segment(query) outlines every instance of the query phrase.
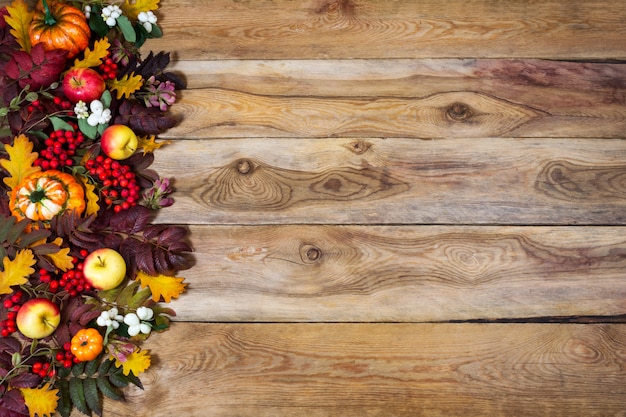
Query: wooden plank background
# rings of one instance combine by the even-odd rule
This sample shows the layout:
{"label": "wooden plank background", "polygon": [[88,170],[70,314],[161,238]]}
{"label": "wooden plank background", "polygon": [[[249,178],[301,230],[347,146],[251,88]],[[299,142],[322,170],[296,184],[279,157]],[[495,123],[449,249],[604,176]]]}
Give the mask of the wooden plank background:
{"label": "wooden plank background", "polygon": [[171,330],[147,341],[156,361],[144,377],[145,391],[128,389],[126,403],[106,402],[105,416],[467,416],[626,416],[626,2],[610,0],[445,0],[253,0],[162,0],[159,16],[165,37],[146,44],[146,49],[172,51],[174,69],[189,82],[175,111],[182,121],[165,136],[174,142],[158,152],[154,167],[165,176],[175,176],[176,204],[160,213],[158,222],[189,225],[196,266],[185,274],[190,291],[172,304],[179,314]]}

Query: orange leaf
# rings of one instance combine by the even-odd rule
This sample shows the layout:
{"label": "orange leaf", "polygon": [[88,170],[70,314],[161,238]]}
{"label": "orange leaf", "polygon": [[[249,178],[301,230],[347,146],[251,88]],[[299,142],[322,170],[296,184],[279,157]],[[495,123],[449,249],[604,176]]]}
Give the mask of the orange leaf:
{"label": "orange leaf", "polygon": [[5,16],[6,23],[12,28],[10,32],[13,35],[23,51],[30,52],[31,44],[29,34],[29,29],[34,13],[30,11],[27,4],[22,0],[14,0],[11,5],[7,6],[8,16]]}
{"label": "orange leaf", "polygon": [[94,49],[86,48],[84,52],[84,59],[75,59],[73,67],[76,68],[87,68],[96,67],[102,64],[103,60],[107,55],[110,44],[107,38],[102,38],[94,43]]}
{"label": "orange leaf", "polygon": [[129,98],[131,94],[141,88],[143,84],[143,80],[141,75],[136,75],[132,72],[130,75],[126,75],[120,79],[113,80],[108,83],[110,88],[116,91],[116,95],[117,99],[121,99],[122,97]]}
{"label": "orange leaf", "polygon": [[85,189],[85,196],[87,204],[86,210],[85,214],[89,216],[98,212],[100,208],[98,202],[99,202],[99,198],[95,191],[95,186],[89,183],[87,178],[83,176],[79,177]]}
{"label": "orange leaf", "polygon": [[3,259],[3,271],[0,272],[0,294],[9,294],[13,292],[11,286],[24,284],[28,282],[28,277],[36,271],[32,267],[36,262],[33,252],[29,249],[24,249],[17,252],[14,260],[10,260],[8,256]]}
{"label": "orange leaf", "polygon": [[71,248],[61,248],[63,241],[61,237],[57,237],[52,243],[60,247],[59,251],[55,253],[46,255],[45,256],[50,259],[53,264],[62,271],[68,271],[74,267],[73,258],[69,253]]}
{"label": "orange leaf", "polygon": [[33,166],[33,162],[37,159],[38,155],[36,152],[32,152],[33,145],[25,135],[21,135],[15,138],[13,146],[9,145],[5,145],[5,149],[11,159],[0,159],[0,165],[8,171],[11,176],[4,178],[4,182],[12,189],[18,186],[23,179],[32,173],[40,171],[41,167]]}
{"label": "orange leaf", "polygon": [[153,301],[158,302],[162,297],[165,302],[170,302],[172,298],[178,298],[178,296],[184,292],[186,285],[183,278],[167,276],[162,274],[155,276],[149,275],[139,270],[137,277],[140,281],[142,288],[149,287],[152,293],[152,297]]}

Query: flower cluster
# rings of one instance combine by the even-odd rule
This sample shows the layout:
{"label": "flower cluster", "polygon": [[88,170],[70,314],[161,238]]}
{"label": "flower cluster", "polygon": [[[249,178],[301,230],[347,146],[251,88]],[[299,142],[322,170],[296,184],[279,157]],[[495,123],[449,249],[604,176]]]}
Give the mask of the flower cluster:
{"label": "flower cluster", "polygon": [[74,409],[88,415],[102,415],[103,397],[123,400],[122,389],[130,384],[142,387],[138,376],[150,366],[151,354],[141,343],[153,333],[168,330],[174,311],[166,304],[183,293],[187,284],[176,274],[192,266],[186,228],[152,223],[155,211],[172,204],[170,181],[149,168],[154,158],[152,153],[166,143],[155,138],[178,122],[168,111],[176,101],[176,92],[185,86],[180,78],[168,70],[169,53],[140,55],[140,48],[148,39],[162,36],[156,13],[159,1],[97,0],[40,0],[34,9],[23,0],[15,0],[0,11],[0,305],[0,416],[69,416]]}

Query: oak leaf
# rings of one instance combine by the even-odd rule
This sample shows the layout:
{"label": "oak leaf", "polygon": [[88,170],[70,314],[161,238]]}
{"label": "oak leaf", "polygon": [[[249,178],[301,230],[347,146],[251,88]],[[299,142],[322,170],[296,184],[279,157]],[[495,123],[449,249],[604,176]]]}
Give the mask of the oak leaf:
{"label": "oak leaf", "polygon": [[89,183],[87,178],[83,176],[79,177],[85,188],[85,197],[87,205],[86,206],[86,215],[89,216],[98,213],[100,208],[98,203],[100,199],[95,191],[95,185]]}
{"label": "oak leaf", "polygon": [[5,149],[11,159],[0,159],[0,165],[8,171],[10,175],[2,180],[12,189],[18,186],[21,181],[29,175],[33,173],[41,170],[41,168],[33,165],[38,156],[37,152],[32,152],[34,146],[25,135],[20,135],[14,139],[14,145],[5,145]]}
{"label": "oak leaf", "polygon": [[147,274],[141,271],[137,272],[137,278],[140,281],[142,288],[149,287],[152,293],[152,297],[153,301],[158,302],[161,298],[166,302],[170,302],[172,298],[178,298],[184,291],[187,284],[183,283],[184,278],[168,276],[161,274],[155,276]]}
{"label": "oak leaf", "polygon": [[135,0],[132,4],[130,0],[126,0],[121,6],[121,8],[125,15],[131,19],[136,20],[139,13],[142,12],[153,11],[158,9],[159,0]]}
{"label": "oak leaf", "polygon": [[23,51],[28,52],[30,51],[31,45],[29,34],[29,29],[33,16],[34,12],[30,11],[28,5],[22,0],[14,0],[13,3],[6,8],[9,13],[5,18],[6,23],[12,28],[10,32],[13,35]]}
{"label": "oak leaf", "polygon": [[51,389],[51,384],[47,383],[42,388],[24,388],[20,389],[26,405],[29,411],[30,417],[34,417],[36,415],[41,417],[54,415],[56,413],[59,397],[58,395],[59,389]]}
{"label": "oak leaf", "polygon": [[36,271],[32,267],[36,262],[33,252],[29,249],[25,249],[18,252],[12,261],[8,256],[3,258],[3,271],[0,272],[0,294],[9,294],[13,292],[11,286],[24,284],[28,282],[28,277]]}
{"label": "oak leaf", "polygon": [[116,91],[116,97],[119,101],[124,95],[125,98],[129,98],[131,94],[138,90],[142,87],[143,83],[143,79],[140,75],[136,75],[133,73],[124,76],[120,79],[115,79],[108,82],[109,86],[111,89]]}
{"label": "oak leaf", "polygon": [[93,50],[87,47],[84,52],[84,57],[81,59],[75,59],[73,67],[76,68],[87,68],[96,67],[102,64],[103,59],[107,57],[110,44],[107,38],[103,38],[94,42]]}

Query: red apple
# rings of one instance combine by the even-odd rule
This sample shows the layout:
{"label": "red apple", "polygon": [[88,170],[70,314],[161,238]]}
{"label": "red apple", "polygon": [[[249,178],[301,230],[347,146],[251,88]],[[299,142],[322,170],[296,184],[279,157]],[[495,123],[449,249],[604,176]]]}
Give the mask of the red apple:
{"label": "red apple", "polygon": [[59,325],[61,317],[59,307],[49,299],[43,298],[34,298],[24,303],[18,311],[16,318],[17,329],[25,336],[29,338],[36,339],[44,338],[52,334]]}
{"label": "red apple", "polygon": [[118,124],[107,127],[102,134],[101,139],[101,147],[103,152],[112,159],[121,160],[128,158],[135,152],[138,146],[138,138],[131,128],[125,125]]}
{"label": "red apple", "polygon": [[68,70],[63,79],[62,86],[63,91],[67,99],[75,103],[82,101],[87,103],[100,98],[106,87],[105,82],[101,75],[91,68],[73,68]]}
{"label": "red apple", "polygon": [[111,289],[117,287],[124,279],[126,275],[126,263],[120,253],[110,248],[101,248],[90,253],[84,260],[82,273],[85,279],[96,289],[105,290]]}

